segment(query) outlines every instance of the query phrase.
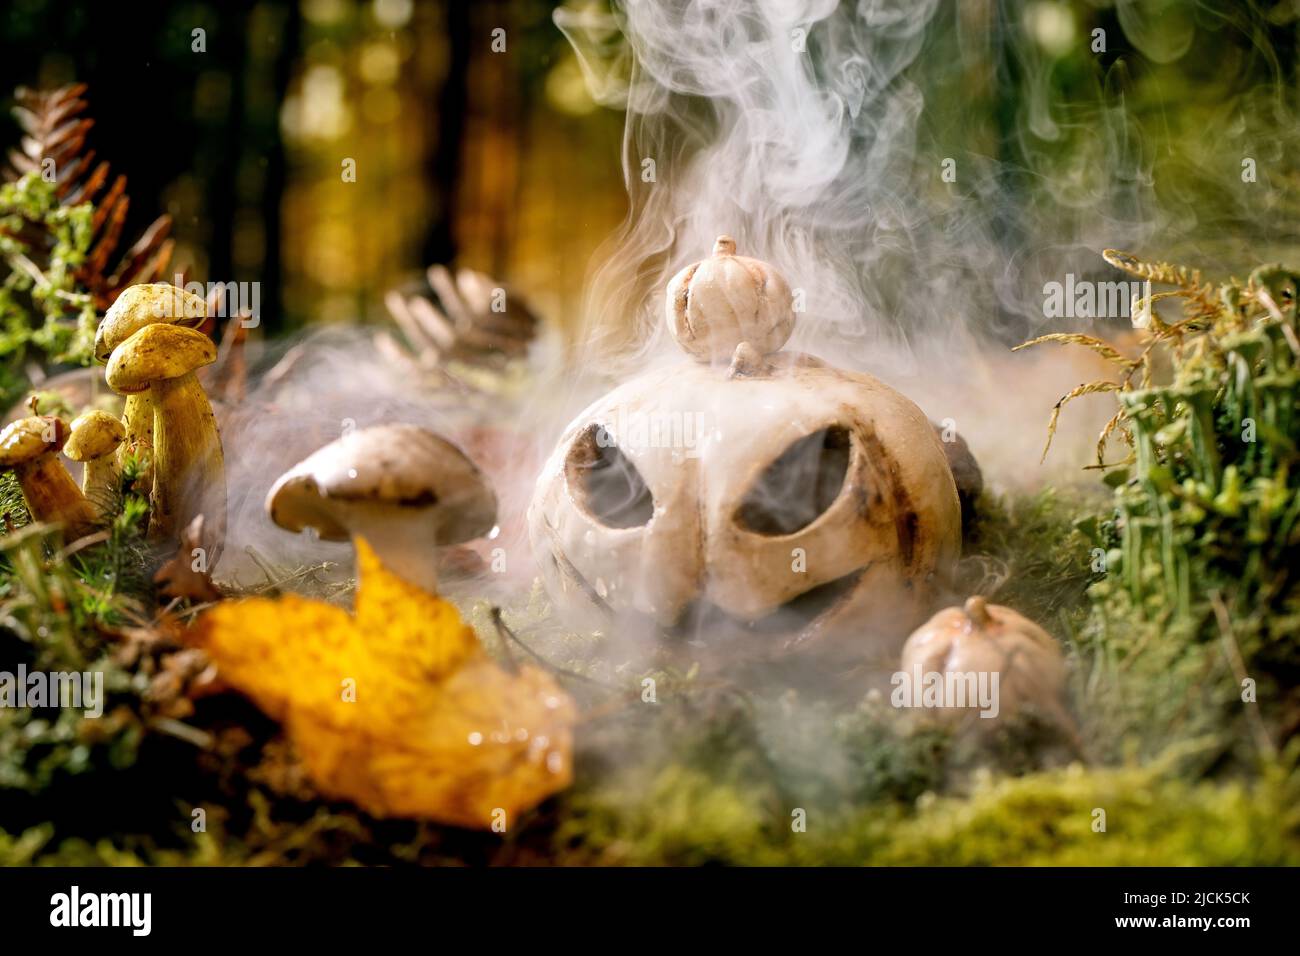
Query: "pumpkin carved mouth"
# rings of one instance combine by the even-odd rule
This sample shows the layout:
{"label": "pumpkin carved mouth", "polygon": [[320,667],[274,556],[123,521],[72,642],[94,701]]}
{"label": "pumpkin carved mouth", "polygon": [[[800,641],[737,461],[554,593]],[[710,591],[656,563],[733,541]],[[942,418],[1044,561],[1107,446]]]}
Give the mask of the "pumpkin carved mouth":
{"label": "pumpkin carved mouth", "polygon": [[[844,494],[855,452],[848,426],[833,422],[794,441],[762,469],[732,511],[729,519],[744,533],[767,538],[792,536],[814,524]],[[667,624],[638,609],[626,608],[636,622],[635,630],[665,643],[698,648],[747,645],[773,651],[791,650],[808,644],[857,587],[870,563],[840,577],[811,587],[758,618],[734,614],[700,594],[682,608],[673,623]],[[576,506],[601,525],[618,530],[640,529],[650,523],[655,511],[654,496],[645,478],[604,427],[594,423],[583,430],[574,441],[565,460],[566,479]],[[573,566],[563,570],[599,606],[606,606],[599,594]]]}
{"label": "pumpkin carved mouth", "polygon": [[710,647],[723,642],[763,639],[786,638],[789,645],[801,644],[851,596],[868,567],[864,566],[843,576],[813,587],[789,600],[761,618],[747,619],[734,616],[712,602],[702,599],[688,605],[676,624],[660,630],[668,639],[696,646]]}

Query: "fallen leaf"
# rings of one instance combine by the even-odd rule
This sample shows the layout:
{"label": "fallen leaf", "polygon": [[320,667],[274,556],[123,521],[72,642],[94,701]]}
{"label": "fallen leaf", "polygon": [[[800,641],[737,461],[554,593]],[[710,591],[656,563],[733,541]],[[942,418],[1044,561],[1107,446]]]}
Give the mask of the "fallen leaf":
{"label": "fallen leaf", "polygon": [[225,682],[247,695],[268,715],[282,722],[314,785],[324,796],[349,799],[375,815],[423,818],[467,827],[486,828],[505,823],[571,783],[574,704],[546,671],[528,665],[507,673],[488,656],[453,605],[408,583],[387,570],[364,540],[356,539],[359,582],[354,615],[331,605],[295,596],[228,600],[201,615],[186,640],[207,652]]}
{"label": "fallen leaf", "polygon": [[161,566],[155,575],[154,582],[160,585],[160,593],[166,597],[185,599],[198,603],[207,603],[220,600],[222,595],[215,585],[206,567],[206,558],[202,549],[203,515],[196,516],[180,537],[180,546],[175,556]]}

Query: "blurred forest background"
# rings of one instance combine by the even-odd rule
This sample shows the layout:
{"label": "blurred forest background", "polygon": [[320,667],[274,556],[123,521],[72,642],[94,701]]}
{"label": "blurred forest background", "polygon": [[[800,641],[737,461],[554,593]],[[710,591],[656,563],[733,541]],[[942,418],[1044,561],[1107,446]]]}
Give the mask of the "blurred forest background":
{"label": "blurred forest background", "polygon": [[[616,229],[628,205],[621,167],[623,114],[590,99],[578,59],[553,21],[552,0],[226,0],[215,2],[8,0],[0,14],[0,95],[16,87],[88,82],[93,146],[129,179],[128,241],[164,211],[174,218],[175,262],[197,279],[261,281],[265,331],[288,331],[308,323],[379,318],[383,292],[431,263],[456,260],[511,282],[559,327],[573,328],[591,253]],[[1113,173],[1115,156],[1131,151],[1135,198],[1154,190],[1163,207],[1202,238],[1194,255],[1219,236],[1259,236],[1261,256],[1295,250],[1297,3],[1074,0],[964,0],[942,3],[909,75],[926,94],[917,160],[974,153],[997,160],[997,207],[1009,249],[1051,208],[1092,203],[1088,168]],[[1264,190],[1229,190],[1245,148],[1258,158]],[[1141,219],[1146,209],[1122,209],[1123,189],[1104,187],[1117,219]],[[572,12],[606,17],[610,7],[598,0],[568,0]],[[1108,118],[1117,109],[1143,125],[1131,140]],[[356,183],[341,182],[343,159],[356,159]],[[1089,49],[1096,27],[1109,37],[1104,54]],[[492,51],[494,29],[505,29],[507,54]],[[193,30],[204,29],[206,52],[193,52]],[[16,143],[19,130],[10,122],[4,142]]]}
{"label": "blurred forest background", "polygon": [[[560,317],[578,296],[589,254],[621,218],[625,204],[617,158],[622,118],[587,99],[576,62],[550,18],[554,4],[541,0],[225,0],[209,3],[12,0],[0,14],[0,62],[6,97],[19,84],[48,88],[75,81],[89,83],[90,145],[129,179],[128,243],[164,211],[173,217],[174,262],[197,280],[261,281],[263,322],[269,333],[312,322],[374,318],[383,314],[382,292],[432,262],[460,260],[520,285],[547,316]],[[491,52],[492,30],[506,29],[507,55]],[[356,183],[342,182],[343,159],[356,160]],[[194,29],[206,30],[206,53],[192,52]],[[19,130],[10,122],[3,141],[15,144]]]}

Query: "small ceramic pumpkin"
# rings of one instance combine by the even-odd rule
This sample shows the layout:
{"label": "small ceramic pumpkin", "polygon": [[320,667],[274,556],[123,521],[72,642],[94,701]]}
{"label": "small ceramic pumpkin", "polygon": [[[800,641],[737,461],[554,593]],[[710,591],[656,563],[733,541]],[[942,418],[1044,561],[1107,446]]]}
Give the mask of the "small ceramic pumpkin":
{"label": "small ceramic pumpkin", "polygon": [[[995,727],[998,718],[1007,718],[1028,710],[1064,729],[1074,726],[1065,705],[1065,664],[1059,644],[1039,626],[1009,607],[987,604],[983,597],[970,597],[962,608],[953,607],[940,611],[908,638],[902,653],[901,671],[914,680],[916,675],[939,674],[999,674],[996,719],[974,721],[975,725]],[[974,709],[947,708],[936,711],[935,716],[958,721],[976,715]]]}
{"label": "small ceramic pumpkin", "polygon": [[736,255],[736,244],[730,236],[720,236],[715,242],[712,257],[683,269],[668,283],[666,300],[669,328],[678,344],[690,355],[700,361],[715,363],[730,362],[737,347],[746,342],[762,355],[777,352],[788,341],[793,329],[793,298],[790,288],[783,277],[762,261]]}
{"label": "small ceramic pumpkin", "polygon": [[[669,326],[695,361],[641,375],[591,405],[567,427],[537,481],[528,516],[530,536],[544,582],[555,603],[579,623],[626,631],[645,621],[661,646],[684,642],[694,657],[773,656],[802,647],[836,647],[851,655],[895,658],[904,636],[928,614],[961,545],[957,490],[940,441],[918,406],[871,376],[836,369],[809,355],[778,351],[792,326],[787,285],[765,265],[710,265],[682,272],[669,299]],[[762,277],[756,296],[722,294],[719,287],[744,284],[736,269]],[[736,259],[726,237],[717,242],[723,259]],[[730,366],[713,360],[730,347]]]}

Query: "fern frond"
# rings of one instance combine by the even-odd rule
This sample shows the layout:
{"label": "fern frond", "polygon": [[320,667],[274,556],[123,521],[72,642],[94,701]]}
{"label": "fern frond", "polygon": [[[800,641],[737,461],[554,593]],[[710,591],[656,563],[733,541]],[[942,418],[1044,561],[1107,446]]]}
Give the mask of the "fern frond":
{"label": "fern frond", "polygon": [[1095,337],[1077,333],[1052,333],[1039,336],[1012,348],[1013,352],[1043,343],[1076,344],[1090,349],[1100,356],[1125,368],[1130,368],[1135,364],[1133,360],[1127,359],[1116,349],[1108,343]]}
{"label": "fern frond", "polygon": [[[93,204],[90,251],[75,273],[76,282],[91,296],[97,312],[105,311],[127,285],[163,280],[170,265],[174,243],[169,237],[171,217],[161,214],[129,249],[121,251],[122,234],[129,205],[125,175],[111,176],[109,162],[95,162],[96,153],[86,145],[94,120],[85,115],[89,104],[83,95],[88,86],[78,83],[43,92],[20,87],[16,92],[13,114],[23,134],[18,148],[9,150],[7,167],[1,170],[7,181],[15,181],[30,173],[45,175],[52,160],[56,196],[64,207]],[[38,237],[34,249],[38,266],[44,269]]]}
{"label": "fern frond", "polygon": [[1123,383],[1104,381],[1098,381],[1079,385],[1064,396],[1055,405],[1049,422],[1047,440],[1039,463],[1045,460],[1055,434],[1062,409],[1068,402],[1076,398],[1091,394],[1120,391],[1125,387]]}
{"label": "fern frond", "polygon": [[1114,249],[1105,249],[1102,253],[1103,257],[1111,265],[1139,278],[1156,283],[1177,286],[1185,290],[1198,292],[1206,288],[1199,270],[1163,262],[1148,263],[1129,253]]}

